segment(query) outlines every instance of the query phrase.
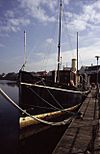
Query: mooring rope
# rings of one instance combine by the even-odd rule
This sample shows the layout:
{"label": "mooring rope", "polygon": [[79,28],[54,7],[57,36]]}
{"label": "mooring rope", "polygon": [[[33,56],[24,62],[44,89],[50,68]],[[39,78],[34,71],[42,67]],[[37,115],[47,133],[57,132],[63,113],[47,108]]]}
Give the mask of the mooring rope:
{"label": "mooring rope", "polygon": [[13,101],[0,87],[0,91],[3,96],[13,105],[15,106],[13,107],[15,107],[28,116],[32,118],[32,119],[37,121],[41,123],[53,126],[57,126],[64,125],[70,122],[71,122],[71,121],[73,117],[72,115],[70,118],[69,118],[65,120],[58,122],[51,122],[40,119],[30,114],[24,110]]}

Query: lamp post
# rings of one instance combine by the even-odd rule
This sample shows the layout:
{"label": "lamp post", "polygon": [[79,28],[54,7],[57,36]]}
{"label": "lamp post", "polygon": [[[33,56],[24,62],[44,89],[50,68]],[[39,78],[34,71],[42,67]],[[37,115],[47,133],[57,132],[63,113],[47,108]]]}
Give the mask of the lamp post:
{"label": "lamp post", "polygon": [[100,56],[95,56],[95,57],[97,60],[97,82],[96,80],[97,84],[97,97],[98,95],[99,90],[98,81],[98,61],[100,57]]}

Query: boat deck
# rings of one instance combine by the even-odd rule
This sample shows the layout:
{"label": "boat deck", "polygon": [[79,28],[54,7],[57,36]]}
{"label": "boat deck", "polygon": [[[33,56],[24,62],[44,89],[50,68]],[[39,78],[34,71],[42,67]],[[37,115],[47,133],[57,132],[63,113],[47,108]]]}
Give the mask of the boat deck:
{"label": "boat deck", "polygon": [[100,154],[100,101],[97,100],[95,96],[95,89],[92,89],[83,103],[80,109],[81,114],[82,112],[81,116],[78,117],[73,119],[73,120],[64,134],[57,145],[52,154],[91,154]]}

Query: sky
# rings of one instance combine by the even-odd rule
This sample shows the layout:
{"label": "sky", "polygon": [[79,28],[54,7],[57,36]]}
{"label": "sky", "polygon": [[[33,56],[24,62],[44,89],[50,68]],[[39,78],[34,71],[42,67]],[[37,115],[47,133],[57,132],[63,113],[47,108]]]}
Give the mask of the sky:
{"label": "sky", "polygon": [[[41,71],[45,70],[48,71],[53,70],[57,68],[57,62],[58,30],[59,8],[59,0],[0,0],[0,74],[3,73],[14,72],[18,72],[22,66],[24,62],[24,29],[26,32],[26,63],[25,70],[30,71]],[[62,18],[61,49],[61,67],[66,66],[71,67],[71,59],[76,57],[77,39],[77,31],[79,36],[79,68],[82,66],[90,66],[91,64],[96,65],[97,62],[95,56],[100,56],[100,0],[62,0]]]}

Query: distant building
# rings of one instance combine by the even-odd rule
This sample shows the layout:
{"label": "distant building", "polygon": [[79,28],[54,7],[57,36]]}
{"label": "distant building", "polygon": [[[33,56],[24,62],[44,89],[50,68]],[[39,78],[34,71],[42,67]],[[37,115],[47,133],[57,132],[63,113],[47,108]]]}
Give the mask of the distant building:
{"label": "distant building", "polygon": [[18,78],[18,73],[12,72],[10,73],[6,73],[8,74],[2,73],[0,76],[0,80],[7,80],[16,81]]}
{"label": "distant building", "polygon": [[37,72],[38,75],[42,77],[44,77],[48,74],[47,73],[46,71],[41,71]]}
{"label": "distant building", "polygon": [[[59,72],[60,80],[60,84],[64,84],[69,85],[72,80],[73,82],[74,86],[76,83],[76,74],[72,71],[70,70],[72,69],[67,69],[69,70],[66,69],[64,70],[60,70]],[[48,72],[47,77],[47,83],[48,81],[54,84],[55,82],[56,84],[57,71],[55,70]]]}
{"label": "distant building", "polygon": [[96,83],[97,81],[97,72],[98,74],[98,81],[100,84],[100,65],[96,66],[98,65],[92,66],[94,65],[90,66],[82,66],[79,72],[81,73],[79,74],[86,74],[88,76],[90,83]]}

